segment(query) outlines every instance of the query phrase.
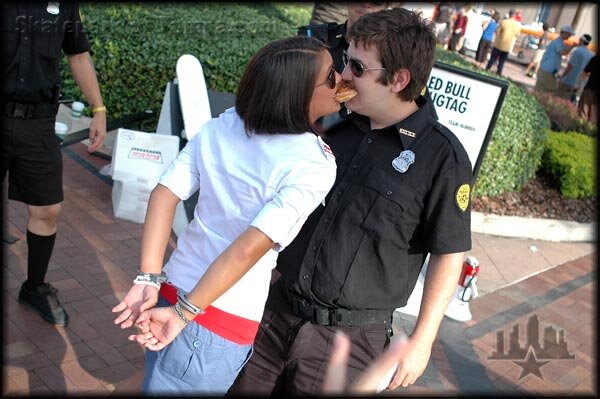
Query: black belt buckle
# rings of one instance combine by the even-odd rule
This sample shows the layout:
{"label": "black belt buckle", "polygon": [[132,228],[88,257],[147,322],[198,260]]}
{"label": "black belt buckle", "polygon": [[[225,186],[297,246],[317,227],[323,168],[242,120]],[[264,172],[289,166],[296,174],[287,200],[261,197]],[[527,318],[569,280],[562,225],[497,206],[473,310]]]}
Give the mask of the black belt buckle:
{"label": "black belt buckle", "polygon": [[33,105],[24,103],[14,102],[9,112],[8,116],[12,117],[25,119],[33,117],[34,109]]}
{"label": "black belt buckle", "polygon": [[315,324],[327,326],[332,325],[336,325],[333,322],[332,318],[330,318],[330,310],[326,308],[314,307],[313,308],[313,320]]}
{"label": "black belt buckle", "polygon": [[14,102],[14,107],[11,113],[11,116],[18,118],[25,118],[27,114],[27,104],[20,103],[16,102],[15,104]]}

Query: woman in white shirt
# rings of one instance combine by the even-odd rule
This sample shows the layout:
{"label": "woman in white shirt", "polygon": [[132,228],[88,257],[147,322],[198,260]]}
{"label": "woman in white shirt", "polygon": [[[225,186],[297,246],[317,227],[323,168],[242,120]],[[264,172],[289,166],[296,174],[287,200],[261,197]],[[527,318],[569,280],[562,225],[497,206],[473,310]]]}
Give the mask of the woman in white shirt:
{"label": "woman in white shirt", "polygon": [[[294,239],[306,219],[323,201],[335,180],[336,166],[332,152],[320,138],[316,120],[340,109],[333,98],[338,77],[331,57],[325,46],[314,38],[292,37],[267,44],[252,57],[238,87],[235,106],[205,124],[165,172],[150,197],[143,231],[139,274],[124,300],[112,310],[119,315],[114,322],[124,328],[137,324],[140,333],[129,336],[147,348],[143,394],[225,394],[252,352],[252,346],[263,311],[277,254]],[[200,189],[193,219],[178,240],[177,247],[162,270],[162,265],[177,204]]]}

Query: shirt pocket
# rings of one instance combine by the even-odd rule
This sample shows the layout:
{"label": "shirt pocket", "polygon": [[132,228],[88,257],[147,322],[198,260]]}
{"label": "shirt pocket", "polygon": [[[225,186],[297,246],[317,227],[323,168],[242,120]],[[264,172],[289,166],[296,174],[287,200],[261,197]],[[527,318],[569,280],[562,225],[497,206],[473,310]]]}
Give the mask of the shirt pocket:
{"label": "shirt pocket", "polygon": [[161,371],[166,374],[189,385],[194,385],[199,381],[206,378],[211,378],[219,369],[225,354],[225,347],[215,340],[211,332],[202,327],[196,323],[192,322],[168,345],[164,349],[159,352],[157,363]]}
{"label": "shirt pocket", "polygon": [[413,230],[410,226],[418,224],[418,215],[414,214],[414,210],[416,208],[417,192],[405,183],[381,169],[373,169],[369,174],[365,182],[365,187],[373,191],[377,194],[361,226],[365,230],[373,233],[383,238],[392,238],[400,234],[404,236],[402,241],[408,245],[408,240]]}
{"label": "shirt pocket", "polygon": [[64,33],[58,30],[56,26],[52,25],[49,27],[42,27],[39,32],[34,32],[35,36],[33,46],[36,53],[50,61],[56,61],[60,59],[61,55],[61,47]]}

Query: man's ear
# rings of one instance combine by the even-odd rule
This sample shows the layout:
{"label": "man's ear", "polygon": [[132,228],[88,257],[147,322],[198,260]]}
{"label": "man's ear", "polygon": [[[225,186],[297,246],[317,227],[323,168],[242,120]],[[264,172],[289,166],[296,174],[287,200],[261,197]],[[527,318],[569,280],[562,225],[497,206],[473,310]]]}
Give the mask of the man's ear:
{"label": "man's ear", "polygon": [[411,77],[410,73],[408,69],[402,68],[394,74],[391,83],[392,91],[398,93],[405,89],[408,84],[410,83]]}

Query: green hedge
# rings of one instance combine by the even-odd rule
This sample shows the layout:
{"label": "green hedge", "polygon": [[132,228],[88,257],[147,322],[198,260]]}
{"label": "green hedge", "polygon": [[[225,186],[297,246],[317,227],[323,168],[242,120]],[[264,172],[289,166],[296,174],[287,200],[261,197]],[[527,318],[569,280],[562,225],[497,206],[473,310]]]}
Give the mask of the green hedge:
{"label": "green hedge", "polygon": [[[295,35],[297,27],[309,22],[313,3],[251,3],[247,4],[174,3],[166,4],[152,3],[141,4],[129,3],[82,3],[81,9],[104,99],[111,119],[149,109],[159,114],[166,84],[175,77],[175,66],[179,56],[186,53],[196,56],[202,64],[208,89],[233,93],[249,57],[266,43],[279,38]],[[505,191],[517,189],[534,176],[540,161],[549,121],[543,110],[535,100],[519,87],[511,83],[474,188],[474,195],[497,195]],[[456,55],[444,50],[438,50],[439,61],[485,74]],[[71,76],[65,63],[63,70],[64,93],[66,98],[83,99]],[[154,131],[157,121],[156,117],[142,130]]]}
{"label": "green hedge", "polygon": [[[478,178],[474,186],[474,196],[495,196],[507,191],[519,190],[527,181],[533,179],[540,164],[546,138],[546,132],[550,125],[547,115],[539,103],[523,89],[509,80],[509,86],[488,147],[478,174]],[[497,75],[477,68],[457,55],[438,47],[437,52],[438,61],[489,76],[498,78]]]}
{"label": "green hedge", "polygon": [[[82,3],[81,8],[85,29],[92,46],[92,54],[104,101],[109,111],[109,118],[118,118],[123,115],[132,114],[151,108],[158,114],[161,108],[166,84],[176,76],[176,63],[179,56],[187,53],[196,56],[203,66],[207,88],[223,92],[235,92],[238,82],[251,55],[265,44],[279,38],[296,35],[296,27],[309,22],[312,4],[276,4],[268,3],[246,4],[176,3],[166,4],[154,3],[138,4]],[[62,75],[64,98],[83,99],[69,71],[67,63],[63,61]]]}
{"label": "green hedge", "polygon": [[597,197],[597,138],[576,132],[559,132],[549,131],[547,144],[542,159],[542,170],[553,178],[560,188],[562,195],[569,198]]}

